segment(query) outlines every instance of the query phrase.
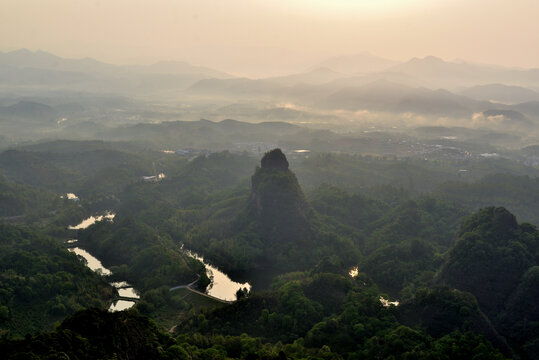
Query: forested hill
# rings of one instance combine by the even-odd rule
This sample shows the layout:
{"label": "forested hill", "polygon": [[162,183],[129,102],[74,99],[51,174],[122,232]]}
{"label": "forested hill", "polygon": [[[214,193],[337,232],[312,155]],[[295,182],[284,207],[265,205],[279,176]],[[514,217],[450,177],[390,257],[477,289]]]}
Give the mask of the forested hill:
{"label": "forested hill", "polygon": [[282,273],[287,271],[304,270],[315,265],[322,257],[332,254],[339,256],[345,263],[350,265],[358,261],[360,251],[354,246],[358,235],[343,228],[327,226],[322,217],[309,203],[288,163],[287,158],[278,148],[265,154],[251,179],[251,193],[236,194],[226,200],[219,201],[197,212],[197,221],[190,224],[189,220],[180,218],[176,220],[185,222],[187,233],[182,239],[188,247],[205,253],[207,257],[228,271],[246,273],[251,271],[260,272]]}
{"label": "forested hill", "polygon": [[[469,186],[482,199],[450,197],[451,192],[431,184],[430,193],[416,193],[412,188],[382,181],[405,166],[416,180],[442,182],[451,171],[437,163],[318,153],[304,158],[275,148],[260,158],[226,152],[191,156],[121,148],[121,144],[86,142],[71,154],[69,148],[78,144],[57,142],[1,154],[0,169],[4,174],[0,188],[0,199],[9,199],[23,217],[3,220],[20,224],[1,226],[1,328],[0,350],[13,358],[67,354],[68,358],[245,359],[370,359],[375,358],[416,359],[537,359],[538,309],[538,230],[501,206],[472,211],[486,202],[496,205],[535,187],[535,179],[520,177],[523,190],[510,186],[516,175],[494,175],[487,192],[480,192],[474,179],[462,179],[450,189]],[[114,273],[108,281],[126,280],[140,292],[140,299],[130,311],[110,314],[94,308],[104,309],[115,291],[62,246],[66,239],[78,238],[77,245],[98,258]],[[234,280],[252,287],[236,292],[238,302],[220,303],[199,293],[211,288],[211,275],[186,249],[195,251]],[[72,179],[79,200],[67,199],[60,185],[38,175],[57,168]],[[81,230],[67,229],[87,216],[106,210],[116,213],[113,221],[102,221]],[[155,170],[166,176],[150,181],[140,179]],[[539,208],[530,200],[522,205],[532,213],[539,213]],[[345,171],[350,176],[333,182],[322,181]],[[505,184],[495,196],[490,196],[492,184]],[[497,163],[481,163],[486,174]],[[9,216],[7,206],[0,208]]]}
{"label": "forested hill", "polygon": [[0,334],[11,336],[22,335],[52,328],[54,324],[75,311],[89,307],[107,308],[116,292],[104,279],[89,269],[73,254],[55,240],[29,229],[7,225],[0,225]]}
{"label": "forested hill", "polygon": [[528,351],[537,351],[539,328],[539,307],[536,300],[539,293],[539,233],[535,227],[529,224],[518,224],[514,216],[503,208],[490,207],[484,209],[468,218],[462,225],[456,243],[450,250],[437,278],[437,281],[458,289],[469,292],[475,296],[481,308],[500,330],[511,342],[524,344]]}

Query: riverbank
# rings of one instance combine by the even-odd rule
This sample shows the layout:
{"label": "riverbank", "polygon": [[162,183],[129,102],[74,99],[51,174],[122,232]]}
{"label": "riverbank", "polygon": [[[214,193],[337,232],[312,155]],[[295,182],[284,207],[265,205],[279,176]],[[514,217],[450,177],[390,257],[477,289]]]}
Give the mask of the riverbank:
{"label": "riverbank", "polygon": [[[197,299],[197,303],[202,303],[208,306],[215,306],[216,303],[225,304],[230,304],[236,300],[236,292],[241,289],[245,289],[250,290],[251,286],[249,283],[238,283],[233,281],[224,273],[217,268],[206,262],[203,257],[195,253],[189,251],[181,247],[179,251],[187,258],[195,259],[202,263],[206,270],[210,283],[205,292],[200,291],[194,288],[201,276],[197,273],[197,279],[189,283],[173,286],[169,288],[169,292],[175,292],[170,295],[174,298],[177,297],[175,293],[180,290],[190,292],[192,296],[181,296],[182,301]],[[108,311],[119,311],[127,309],[133,306],[141,297],[136,289],[125,281],[109,283],[116,288],[119,295],[110,307]],[[77,239],[71,239],[66,241],[70,251],[83,258],[87,266],[94,271],[105,276],[112,276],[112,271],[104,266],[99,259],[80,247]],[[115,214],[111,212],[105,212],[104,214],[92,216],[83,220],[78,224],[73,226],[69,226],[68,229],[73,230],[82,230],[88,228],[97,222],[104,221],[114,221]],[[201,302],[199,298],[204,298],[207,300]],[[150,310],[155,310],[155,306],[151,306]],[[175,310],[171,308],[165,314]],[[192,307],[194,305],[187,303],[188,307]],[[182,309],[176,309],[177,312]]]}

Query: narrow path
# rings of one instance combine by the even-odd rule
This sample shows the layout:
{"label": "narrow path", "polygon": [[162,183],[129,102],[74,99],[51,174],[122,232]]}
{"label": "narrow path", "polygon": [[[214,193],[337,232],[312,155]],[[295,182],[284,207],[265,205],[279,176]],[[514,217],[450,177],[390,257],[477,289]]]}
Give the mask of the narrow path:
{"label": "narrow path", "polygon": [[199,295],[205,296],[206,297],[217,301],[226,304],[231,304],[235,301],[231,301],[220,299],[218,298],[201,292],[192,288],[188,287],[185,288],[188,289],[188,290]]}
{"label": "narrow path", "polygon": [[200,277],[200,275],[199,274],[195,274],[197,275],[197,279],[190,283],[186,285],[180,285],[172,287],[169,290],[171,291],[183,288],[189,288],[194,285],[199,281]]}
{"label": "narrow path", "polygon": [[26,215],[19,215],[17,216],[12,216],[0,217],[0,222],[7,221],[20,220],[24,218],[25,218]]}
{"label": "narrow path", "polygon": [[132,301],[136,302],[140,300],[140,298],[128,297],[122,296],[119,296],[115,297],[115,300],[119,300]]}
{"label": "narrow path", "polygon": [[224,300],[207,294],[199,291],[192,288],[192,286],[196,284],[200,278],[200,274],[197,274],[197,279],[190,283],[186,285],[181,285],[175,286],[170,288],[169,291],[173,291],[175,290],[184,288],[192,292],[206,297],[217,301],[222,303],[229,304],[233,303],[233,301]]}

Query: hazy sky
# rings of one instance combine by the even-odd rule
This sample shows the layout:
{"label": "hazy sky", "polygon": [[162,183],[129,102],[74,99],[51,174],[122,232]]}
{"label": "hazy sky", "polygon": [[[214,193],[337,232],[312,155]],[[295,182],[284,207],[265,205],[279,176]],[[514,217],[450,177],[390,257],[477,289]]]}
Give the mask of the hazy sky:
{"label": "hazy sky", "polygon": [[330,56],[367,51],[379,56],[397,60],[434,55],[449,60],[459,58],[471,61],[522,67],[539,67],[539,0],[245,0],[0,0],[0,51],[8,51],[24,47],[33,50],[41,49],[66,57],[93,57],[103,61],[117,63],[147,63],[157,60],[182,60],[238,74],[276,74],[303,70]]}

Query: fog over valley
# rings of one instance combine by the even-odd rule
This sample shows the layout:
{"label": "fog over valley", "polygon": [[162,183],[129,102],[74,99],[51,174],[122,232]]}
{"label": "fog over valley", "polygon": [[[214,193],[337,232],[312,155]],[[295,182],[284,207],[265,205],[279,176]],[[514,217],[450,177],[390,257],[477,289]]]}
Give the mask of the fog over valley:
{"label": "fog over valley", "polygon": [[[64,59],[42,51],[33,52],[22,49],[0,54],[2,139],[2,147],[39,139],[70,139],[135,140],[128,129],[145,123],[158,124],[152,128],[174,126],[168,122],[208,120],[215,122],[230,119],[248,123],[287,122],[305,129],[328,130],[335,134],[356,137],[368,132],[385,133],[397,138],[417,135],[417,128],[429,127],[441,137],[452,127],[457,135],[465,128],[477,137],[489,132],[496,133],[488,142],[513,149],[537,143],[535,125],[539,117],[539,69],[513,69],[458,62],[449,62],[435,57],[415,58],[403,63],[396,63],[366,54],[332,58],[323,63],[324,67],[315,67],[302,73],[268,78],[240,78],[214,70],[181,62],[160,62],[146,66],[119,66],[102,63],[92,59]],[[188,147],[210,147],[193,141]],[[349,65],[353,62],[364,65],[363,69]],[[249,138],[249,134],[244,140],[261,141],[260,137]],[[342,150],[337,146],[325,150]]]}

